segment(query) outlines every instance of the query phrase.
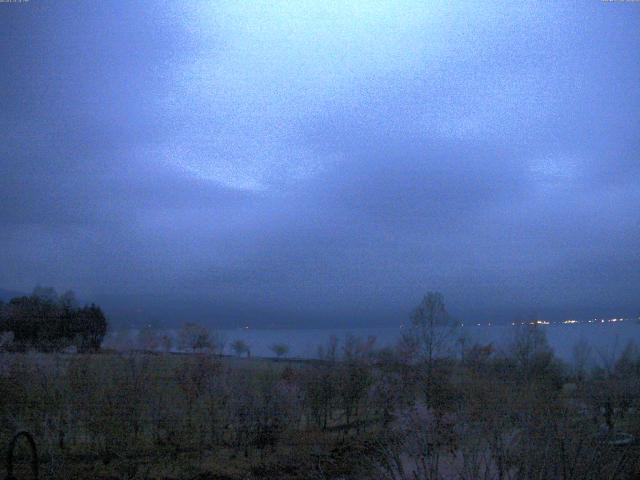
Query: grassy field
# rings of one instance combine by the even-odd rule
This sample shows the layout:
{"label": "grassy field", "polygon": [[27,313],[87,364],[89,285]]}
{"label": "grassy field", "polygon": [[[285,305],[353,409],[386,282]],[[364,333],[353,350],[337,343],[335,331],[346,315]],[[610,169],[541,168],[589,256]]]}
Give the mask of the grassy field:
{"label": "grassy field", "polygon": [[578,376],[552,359],[531,358],[527,365],[516,358],[496,358],[476,352],[463,361],[443,361],[430,364],[410,362],[398,352],[370,352],[314,362],[221,357],[202,354],[111,353],[87,354],[0,353],[0,445],[7,445],[15,431],[28,430],[36,440],[41,469],[40,478],[269,479],[388,479],[563,478],[568,479],[632,478],[638,467],[639,448],[636,443],[618,448],[611,443],[616,433],[640,434],[638,365],[617,365],[613,372],[596,371]]}
{"label": "grassy field", "polygon": [[302,404],[295,377],[308,366],[298,362],[213,357],[205,355],[148,354],[107,354],[81,355],[4,353],[0,355],[2,368],[1,399],[2,425],[0,444],[7,445],[14,431],[25,430],[33,433],[37,441],[43,478],[191,478],[207,473],[213,478],[245,478],[247,474],[260,478],[272,478],[276,471],[284,478],[309,478],[314,461],[333,461],[330,450],[341,445],[344,434],[327,431],[338,424],[337,418],[330,421],[325,432],[314,426]]}

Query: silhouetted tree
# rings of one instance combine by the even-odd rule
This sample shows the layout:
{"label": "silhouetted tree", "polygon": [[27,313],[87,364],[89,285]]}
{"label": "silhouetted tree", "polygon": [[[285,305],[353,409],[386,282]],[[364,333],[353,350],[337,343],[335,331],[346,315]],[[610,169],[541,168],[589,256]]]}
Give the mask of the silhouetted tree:
{"label": "silhouetted tree", "polygon": [[232,348],[236,354],[236,355],[241,356],[246,353],[249,358],[250,354],[250,350],[248,344],[242,340],[238,340],[240,339],[234,341],[231,345]]}
{"label": "silhouetted tree", "polygon": [[66,292],[60,299],[52,288],[36,287],[33,294],[29,296],[16,297],[11,299],[3,314],[4,318],[0,323],[0,331],[13,332],[13,346],[20,351],[30,348],[47,351],[60,350],[76,343],[79,349],[85,351],[94,351],[98,350],[107,331],[107,320],[100,308],[94,305],[78,309],[76,305],[75,297],[72,292]]}
{"label": "silhouetted tree", "polygon": [[194,323],[185,323],[182,327],[178,334],[178,345],[181,350],[189,350],[193,352],[200,351],[207,349],[211,349],[212,345],[209,332],[205,327]]}
{"label": "silhouetted tree", "polygon": [[271,346],[270,349],[276,356],[279,359],[287,355],[289,351],[289,346],[285,344],[281,343],[278,343]]}
{"label": "silhouetted tree", "polygon": [[98,306],[92,304],[88,307],[85,307],[79,310],[77,314],[76,326],[77,326],[76,334],[80,341],[79,350],[84,352],[91,351],[98,351],[107,331],[108,323],[102,311]]}
{"label": "silhouetted tree", "polygon": [[453,321],[446,309],[443,295],[438,292],[428,292],[414,311],[411,317],[411,325],[408,333],[404,335],[404,341],[411,345],[420,359],[431,365],[436,358],[450,353],[456,338],[457,323]]}
{"label": "silhouetted tree", "polygon": [[553,359],[553,352],[549,345],[544,327],[535,324],[529,323],[523,326],[519,326],[515,328],[512,340],[508,346],[508,351],[524,381],[528,381],[533,376],[539,376],[547,373]]}

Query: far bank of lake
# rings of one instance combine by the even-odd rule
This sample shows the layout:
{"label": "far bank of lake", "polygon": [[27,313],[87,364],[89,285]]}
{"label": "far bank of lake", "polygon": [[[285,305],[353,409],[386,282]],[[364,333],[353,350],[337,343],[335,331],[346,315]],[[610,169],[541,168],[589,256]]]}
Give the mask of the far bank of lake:
{"label": "far bank of lake", "polygon": [[[387,327],[327,329],[263,329],[246,327],[242,328],[217,330],[217,334],[225,343],[225,353],[232,354],[231,343],[236,340],[242,340],[249,346],[252,356],[269,357],[274,355],[270,347],[276,344],[286,344],[289,348],[288,356],[300,358],[317,358],[319,347],[327,344],[332,336],[336,337],[341,345],[349,335],[361,338],[375,337],[375,347],[392,347],[398,342],[405,330],[400,327]],[[640,344],[640,324],[635,318],[621,322],[563,324],[559,323],[537,326],[546,332],[549,343],[559,358],[568,362],[572,361],[574,347],[579,342],[586,342],[591,348],[591,357],[594,362],[610,361],[619,355],[630,341]],[[518,326],[509,325],[464,325],[463,331],[467,347],[476,343],[484,345],[491,344],[499,351],[508,345]],[[108,337],[106,345],[114,345],[116,333]],[[168,334],[175,339],[178,331],[170,330]],[[130,331],[132,341],[135,337],[135,331]]]}

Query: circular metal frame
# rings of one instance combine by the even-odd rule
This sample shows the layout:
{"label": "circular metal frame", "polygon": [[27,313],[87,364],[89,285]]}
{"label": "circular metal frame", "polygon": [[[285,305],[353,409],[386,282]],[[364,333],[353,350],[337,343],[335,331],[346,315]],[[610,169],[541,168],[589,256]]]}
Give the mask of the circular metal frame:
{"label": "circular metal frame", "polygon": [[13,474],[14,452],[15,448],[20,437],[25,437],[32,453],[31,467],[33,478],[37,480],[38,478],[39,465],[35,441],[32,435],[26,431],[21,431],[16,433],[9,444],[6,457],[6,463],[7,475],[6,480],[15,480]]}

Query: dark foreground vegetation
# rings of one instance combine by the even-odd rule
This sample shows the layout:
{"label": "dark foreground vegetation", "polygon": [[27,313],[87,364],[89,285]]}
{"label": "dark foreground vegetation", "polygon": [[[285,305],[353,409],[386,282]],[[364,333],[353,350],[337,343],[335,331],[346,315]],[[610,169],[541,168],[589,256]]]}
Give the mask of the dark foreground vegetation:
{"label": "dark foreground vegetation", "polygon": [[518,327],[509,348],[497,353],[491,346],[469,345],[457,338],[439,296],[428,295],[418,309],[404,341],[394,349],[376,350],[374,339],[334,339],[321,349],[319,361],[228,358],[209,352],[182,354],[142,352],[83,354],[39,353],[0,353],[0,444],[5,446],[16,431],[29,430],[39,446],[41,478],[266,479],[376,479],[399,480],[453,479],[634,479],[640,471],[640,354],[632,343],[616,360],[589,367],[587,345],[576,351],[575,365],[564,365],[554,358],[540,326]]}

